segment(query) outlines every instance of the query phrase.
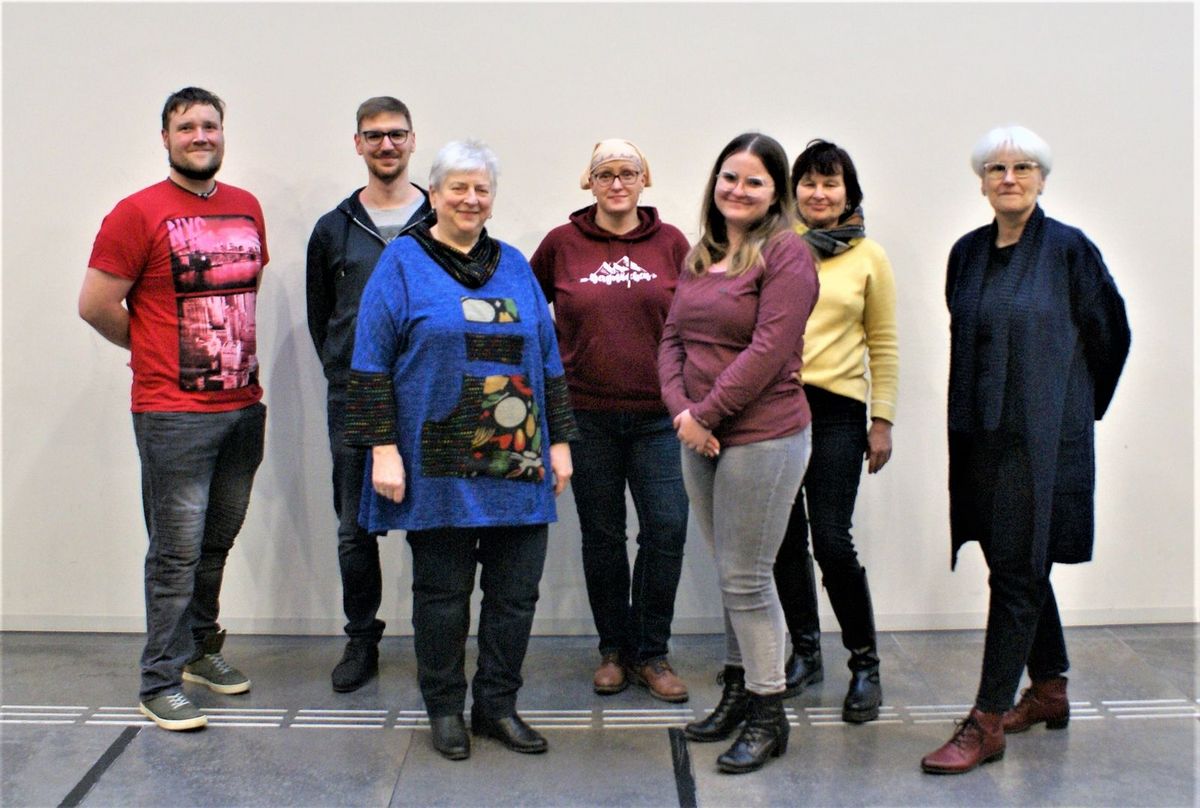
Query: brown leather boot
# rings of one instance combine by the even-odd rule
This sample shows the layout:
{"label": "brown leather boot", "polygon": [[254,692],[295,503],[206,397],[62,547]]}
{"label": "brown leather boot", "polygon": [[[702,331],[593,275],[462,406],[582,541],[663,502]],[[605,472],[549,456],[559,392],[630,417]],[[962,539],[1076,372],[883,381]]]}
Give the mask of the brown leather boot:
{"label": "brown leather boot", "polygon": [[636,684],[647,688],[653,697],[663,701],[674,703],[687,702],[689,695],[686,685],[673,670],[666,658],[658,658],[636,666],[631,669],[632,676]]}
{"label": "brown leather boot", "polygon": [[1005,739],[1002,727],[1002,713],[985,713],[974,707],[966,719],[960,721],[954,734],[948,742],[922,759],[921,766],[925,772],[935,774],[959,774],[967,772],[982,764],[1003,758],[1005,749]]}
{"label": "brown leather boot", "polygon": [[1037,723],[1045,723],[1047,729],[1055,730],[1067,727],[1070,715],[1070,708],[1066,690],[1067,678],[1060,676],[1049,679],[1032,682],[1030,687],[1024,690],[1017,705],[1004,713],[1002,721],[1003,730],[1006,734],[1024,732]]}
{"label": "brown leather boot", "polygon": [[619,652],[604,653],[600,666],[595,671],[593,682],[594,692],[601,695],[609,695],[621,692],[628,686],[628,680],[625,669],[621,662]]}

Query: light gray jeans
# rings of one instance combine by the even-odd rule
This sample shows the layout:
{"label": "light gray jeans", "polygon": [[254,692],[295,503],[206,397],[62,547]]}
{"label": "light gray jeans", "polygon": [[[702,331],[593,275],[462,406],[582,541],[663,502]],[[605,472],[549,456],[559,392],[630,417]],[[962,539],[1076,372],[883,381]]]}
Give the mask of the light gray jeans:
{"label": "light gray jeans", "polygon": [[785,622],[774,581],[774,565],[811,452],[811,426],[788,437],[723,448],[717,458],[708,458],[681,446],[684,482],[698,529],[714,554],[722,595],[727,644],[726,665],[744,666],[747,690],[763,696],[785,690]]}

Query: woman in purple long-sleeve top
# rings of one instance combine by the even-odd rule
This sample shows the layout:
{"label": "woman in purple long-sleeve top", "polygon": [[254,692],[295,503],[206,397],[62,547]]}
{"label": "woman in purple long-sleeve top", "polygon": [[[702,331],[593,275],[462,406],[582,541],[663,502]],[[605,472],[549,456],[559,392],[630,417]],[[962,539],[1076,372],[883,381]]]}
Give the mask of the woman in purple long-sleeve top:
{"label": "woman in purple long-sleeve top", "polygon": [[774,562],[807,461],[810,445],[810,414],[799,379],[806,322],[817,297],[818,284],[813,257],[802,239],[791,229],[794,206],[785,151],[774,138],[747,132],[728,143],[716,160],[703,203],[700,240],[688,254],[660,345],[659,372],[664,398],[681,442],[684,481],[700,532],[713,551],[718,569],[726,624],[727,652],[722,699],[710,715],[685,727],[686,736],[695,741],[723,741],[745,722],[735,744],[717,760],[722,772],[751,772],[787,749],[788,729],[781,698],[784,690],[785,624],[773,577]]}

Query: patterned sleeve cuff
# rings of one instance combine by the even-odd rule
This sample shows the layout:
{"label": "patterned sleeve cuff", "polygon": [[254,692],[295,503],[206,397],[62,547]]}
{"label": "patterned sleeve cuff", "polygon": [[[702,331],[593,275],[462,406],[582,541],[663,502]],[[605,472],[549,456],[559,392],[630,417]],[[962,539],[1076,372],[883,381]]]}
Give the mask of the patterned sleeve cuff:
{"label": "patterned sleeve cuff", "polygon": [[387,373],[371,373],[350,370],[345,419],[344,442],[351,446],[371,446],[392,444],[396,442],[396,406],[391,378]]}
{"label": "patterned sleeve cuff", "polygon": [[569,391],[564,376],[546,378],[545,384],[546,412],[551,444],[566,442],[580,438],[581,434],[574,418],[573,411],[570,405]]}

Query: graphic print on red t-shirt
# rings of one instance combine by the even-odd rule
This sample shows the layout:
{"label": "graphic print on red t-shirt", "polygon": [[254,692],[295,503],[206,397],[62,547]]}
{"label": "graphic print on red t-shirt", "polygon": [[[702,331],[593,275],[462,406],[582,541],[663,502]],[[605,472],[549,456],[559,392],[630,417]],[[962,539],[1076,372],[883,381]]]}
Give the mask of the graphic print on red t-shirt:
{"label": "graphic print on red t-shirt", "polygon": [[257,383],[258,367],[256,352],[256,286],[261,266],[262,250],[258,229],[252,217],[235,215],[170,218],[167,224],[179,327],[179,385],[181,390],[194,392],[238,389]]}

